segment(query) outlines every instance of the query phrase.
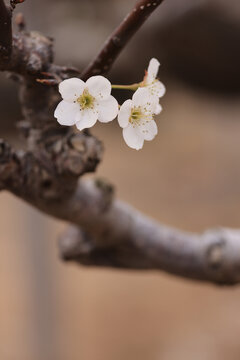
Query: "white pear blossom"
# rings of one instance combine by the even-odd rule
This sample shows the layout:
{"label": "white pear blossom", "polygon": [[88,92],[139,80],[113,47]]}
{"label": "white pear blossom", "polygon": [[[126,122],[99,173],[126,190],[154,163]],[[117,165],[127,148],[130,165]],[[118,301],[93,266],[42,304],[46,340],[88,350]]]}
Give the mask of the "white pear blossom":
{"label": "white pear blossom", "polygon": [[157,126],[153,118],[154,113],[155,114],[158,98],[152,96],[148,89],[141,87],[133,94],[132,100],[126,100],[121,107],[118,116],[118,120],[119,124],[123,129],[123,137],[127,145],[132,148],[138,150],[142,148],[145,140],[151,141],[156,135],[158,131]]}
{"label": "white pear blossom", "polygon": [[[161,98],[164,95],[166,91],[165,87],[162,82],[160,82],[157,78],[157,76],[160,64],[158,60],[154,58],[152,58],[149,63],[148,70],[147,68],[146,74],[142,83],[142,86],[148,89],[150,93],[153,97]],[[156,115],[160,113],[162,109],[162,108],[158,101],[157,102],[156,108],[154,112]]]}
{"label": "white pear blossom", "polygon": [[92,76],[85,82],[78,78],[72,78],[62,81],[59,85],[59,91],[63,99],[58,105],[55,111],[54,115],[58,122],[62,125],[70,126],[75,125],[80,130],[91,127],[95,124],[97,120],[104,123],[110,122],[117,116],[118,110],[118,103],[115,98],[111,94],[111,83],[104,76]]}
{"label": "white pear blossom", "polygon": [[164,84],[157,79],[157,76],[160,64],[158,60],[156,58],[152,58],[149,63],[148,70],[147,68],[146,74],[143,81],[143,86],[146,86],[150,91],[152,95],[155,95],[160,98],[160,97],[164,96],[164,95],[166,91]]}

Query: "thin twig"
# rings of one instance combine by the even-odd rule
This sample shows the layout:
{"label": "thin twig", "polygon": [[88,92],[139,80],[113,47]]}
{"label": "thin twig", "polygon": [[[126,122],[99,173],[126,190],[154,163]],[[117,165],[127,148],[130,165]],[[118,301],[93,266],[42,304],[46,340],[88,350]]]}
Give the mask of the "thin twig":
{"label": "thin twig", "polygon": [[152,13],[164,0],[140,0],[128,15],[124,19],[121,23],[111,35],[104,44],[103,47],[97,56],[81,74],[81,78],[85,80],[93,75],[104,74],[109,71],[117,57],[128,42],[148,18]]}

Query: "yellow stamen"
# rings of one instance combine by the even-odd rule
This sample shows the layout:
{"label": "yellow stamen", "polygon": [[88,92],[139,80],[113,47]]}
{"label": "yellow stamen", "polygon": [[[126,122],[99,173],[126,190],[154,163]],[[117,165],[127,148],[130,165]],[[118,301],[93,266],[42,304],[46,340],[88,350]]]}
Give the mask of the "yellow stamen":
{"label": "yellow stamen", "polygon": [[89,90],[85,89],[80,97],[78,97],[77,101],[81,107],[81,109],[89,109],[89,108],[93,109],[94,105],[95,99],[88,91]]}

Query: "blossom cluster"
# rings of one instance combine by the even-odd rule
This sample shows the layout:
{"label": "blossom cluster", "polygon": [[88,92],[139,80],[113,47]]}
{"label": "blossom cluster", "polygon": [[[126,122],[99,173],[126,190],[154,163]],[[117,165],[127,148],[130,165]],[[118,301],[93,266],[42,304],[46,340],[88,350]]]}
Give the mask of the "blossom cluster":
{"label": "blossom cluster", "polygon": [[162,108],[158,101],[165,93],[165,86],[157,79],[157,75],[160,64],[157,59],[153,58],[150,62],[144,78],[142,82],[128,86],[119,86],[122,89],[132,89],[136,90],[131,99],[126,100],[120,107],[117,101],[111,94],[112,87],[118,88],[118,86],[112,86],[109,80],[102,76],[92,76],[85,82],[78,78],[72,78],[62,81],[59,86],[59,91],[63,99],[58,105],[55,111],[54,116],[61,125],[70,126],[75,125],[80,131],[84,129],[92,127],[98,121],[105,123],[112,121],[118,116],[118,122],[123,132],[123,137],[127,145],[132,148],[138,150],[142,148],[145,140],[151,141],[156,135],[158,131],[154,116],[159,114]]}

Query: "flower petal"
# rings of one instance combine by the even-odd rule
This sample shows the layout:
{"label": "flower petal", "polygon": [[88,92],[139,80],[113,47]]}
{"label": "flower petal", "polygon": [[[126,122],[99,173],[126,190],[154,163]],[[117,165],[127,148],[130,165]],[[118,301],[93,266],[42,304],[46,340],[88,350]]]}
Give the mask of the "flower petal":
{"label": "flower petal", "polygon": [[96,122],[98,117],[98,112],[94,109],[86,109],[79,112],[77,117],[76,126],[80,131],[86,128],[89,128],[95,125]]}
{"label": "flower petal", "polygon": [[66,102],[65,100],[62,100],[58,105],[54,113],[54,117],[58,119],[56,120],[62,125],[70,126],[75,124],[77,116],[80,111],[79,105],[78,104]]}
{"label": "flower petal", "polygon": [[155,80],[152,84],[147,86],[146,89],[147,87],[150,91],[151,95],[159,97],[165,96],[164,95],[166,91],[166,89],[163,83],[158,80]]}
{"label": "flower petal", "polygon": [[107,98],[109,99],[99,101],[98,110],[98,120],[101,122],[106,123],[111,121],[116,118],[116,117],[118,113],[118,103],[116,99],[112,96],[111,95]]}
{"label": "flower petal", "polygon": [[154,113],[156,115],[160,114],[162,110],[162,106],[158,103],[156,106]]}
{"label": "flower petal", "polygon": [[138,130],[138,127],[133,127],[130,123],[128,126],[123,129],[123,137],[127,145],[131,148],[138,150],[142,148],[143,147],[144,139],[142,135]]}
{"label": "flower petal", "polygon": [[129,99],[125,101],[120,108],[118,116],[118,122],[120,126],[120,127],[124,128],[128,126],[129,122],[129,119],[131,114],[132,104],[132,100]]}
{"label": "flower petal", "polygon": [[156,58],[152,58],[149,63],[148,69],[147,71],[147,75],[145,80],[147,85],[150,84],[156,79],[160,64],[158,60]]}
{"label": "flower petal", "polygon": [[102,100],[106,99],[110,96],[111,92],[111,84],[109,80],[102,76],[98,75],[99,76],[93,76],[88,79],[86,83],[86,85],[88,89],[90,94],[96,98]]}
{"label": "flower petal", "polygon": [[72,102],[76,101],[76,100],[82,93],[85,87],[85,83],[80,79],[76,78],[71,78],[61,82],[59,85],[59,91],[62,97],[65,101]]}
{"label": "flower petal", "polygon": [[139,126],[138,127],[139,132],[141,133],[144,139],[149,141],[154,139],[153,138],[157,135],[158,131],[157,126],[154,120],[149,121],[145,122]]}
{"label": "flower petal", "polygon": [[141,87],[137,89],[132,98],[134,106],[139,107],[139,106],[144,108],[145,110],[146,111],[150,113],[154,113],[156,106],[158,102],[158,97],[154,95],[150,92],[148,87]]}

